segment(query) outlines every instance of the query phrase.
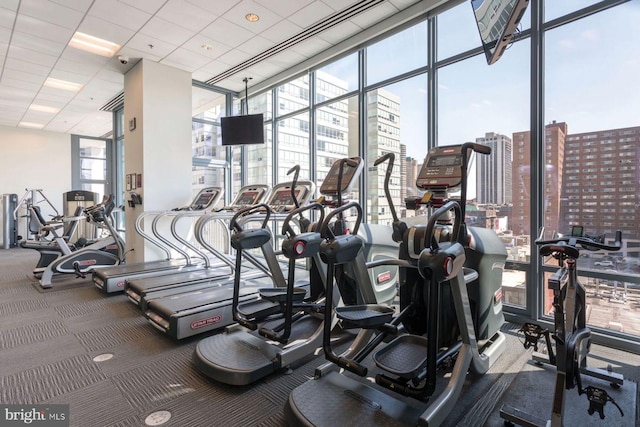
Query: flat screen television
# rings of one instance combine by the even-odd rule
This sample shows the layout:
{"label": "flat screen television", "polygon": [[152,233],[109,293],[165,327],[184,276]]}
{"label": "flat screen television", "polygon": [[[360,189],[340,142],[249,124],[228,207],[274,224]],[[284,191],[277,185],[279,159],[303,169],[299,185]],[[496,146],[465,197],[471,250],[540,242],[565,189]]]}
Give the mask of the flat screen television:
{"label": "flat screen television", "polygon": [[512,41],[515,32],[524,14],[529,3],[529,0],[471,0],[473,10],[482,42],[487,61],[489,65],[495,63],[503,54],[505,50]]}
{"label": "flat screen television", "polygon": [[252,115],[233,116],[221,118],[221,137],[223,146],[233,145],[260,144],[264,144],[264,123],[263,114],[250,114]]}

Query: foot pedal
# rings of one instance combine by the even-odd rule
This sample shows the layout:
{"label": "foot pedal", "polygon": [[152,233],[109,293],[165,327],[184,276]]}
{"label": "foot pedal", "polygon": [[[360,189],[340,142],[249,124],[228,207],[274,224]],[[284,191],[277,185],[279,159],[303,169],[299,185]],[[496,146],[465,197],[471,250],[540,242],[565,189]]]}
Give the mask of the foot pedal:
{"label": "foot pedal", "polygon": [[403,378],[408,379],[414,378],[426,366],[427,352],[427,338],[416,335],[402,335],[391,341],[388,345],[377,352],[373,356],[373,360],[379,368]]}
{"label": "foot pedal", "polygon": [[259,321],[277,313],[281,313],[281,306],[279,303],[271,301],[267,299],[259,299],[239,304],[237,310],[240,315],[246,319],[252,321]]}
{"label": "foot pedal", "polygon": [[[259,293],[261,297],[277,303],[282,303],[286,302],[287,291],[287,287],[277,287],[273,288],[263,288],[259,289]],[[293,287],[293,302],[300,302],[304,300],[307,292],[305,288],[299,287]]]}
{"label": "foot pedal", "polygon": [[545,329],[544,329],[537,325],[529,323],[525,323],[518,331],[524,333],[525,340],[523,344],[525,349],[533,347],[534,351],[538,351],[538,342],[542,336],[549,332]]}
{"label": "foot pedal", "polygon": [[611,402],[617,407],[620,412],[621,416],[624,417],[624,414],[621,408],[615,401],[604,389],[596,388],[598,387],[589,386],[584,389],[584,391],[587,395],[589,402],[588,414],[592,415],[597,411],[601,420],[605,418],[604,411],[604,407],[607,402]]}
{"label": "foot pedal", "polygon": [[371,329],[382,326],[392,320],[394,312],[394,308],[384,305],[368,304],[366,305],[362,305],[339,307],[336,308],[336,314],[339,319],[343,320],[343,325],[345,329],[354,328],[364,328]]}

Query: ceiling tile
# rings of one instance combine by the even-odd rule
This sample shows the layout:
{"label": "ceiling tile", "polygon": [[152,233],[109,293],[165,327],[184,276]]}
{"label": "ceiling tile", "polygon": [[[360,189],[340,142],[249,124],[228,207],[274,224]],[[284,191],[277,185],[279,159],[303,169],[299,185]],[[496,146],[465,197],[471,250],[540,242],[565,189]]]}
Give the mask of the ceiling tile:
{"label": "ceiling tile", "polygon": [[207,80],[225,71],[231,67],[231,64],[219,60],[215,60],[204,66],[199,69],[200,72],[210,74],[203,80]]}
{"label": "ceiling tile", "polygon": [[34,0],[21,0],[19,13],[48,22],[69,29],[75,30],[83,18],[84,13],[50,1]]}
{"label": "ceiling tile", "polygon": [[84,61],[76,61],[64,58],[58,60],[55,66],[56,71],[57,70],[69,72],[75,72],[80,74],[92,76],[99,72],[104,64],[102,63],[95,63]]}
{"label": "ceiling tile", "polygon": [[336,44],[356,34],[362,30],[360,27],[348,21],[345,21],[329,29],[318,34],[321,39],[333,44]]}
{"label": "ceiling tile", "polygon": [[347,8],[356,3],[360,0],[322,0],[322,2],[336,11],[341,11]]}
{"label": "ceiling tile", "polygon": [[247,54],[236,49],[229,51],[218,58],[220,60],[224,62],[229,64],[236,65],[241,63],[251,58],[251,55]]}
{"label": "ceiling tile", "polygon": [[12,10],[7,9],[3,7],[0,7],[0,27],[12,29],[10,28],[13,28],[16,17],[16,12]]}
{"label": "ceiling tile", "polygon": [[168,1],[166,0],[116,0],[120,3],[122,3],[143,11],[150,14],[154,14]]}
{"label": "ceiling tile", "polygon": [[[137,8],[116,0],[102,0],[94,2],[89,12],[89,16],[94,17],[130,30],[137,31],[151,18],[151,14]],[[90,32],[87,34],[96,35]]]}
{"label": "ceiling tile", "polygon": [[[156,62],[161,60],[163,58],[160,56],[156,56],[154,51],[148,49],[143,51],[126,46],[119,51],[119,55],[121,55],[129,58],[128,64],[124,67],[128,67],[127,70],[141,59],[144,58]],[[118,64],[120,63],[116,60],[118,68],[120,68],[122,64]]]}
{"label": "ceiling tile", "polygon": [[111,60],[109,58],[94,54],[88,52],[73,48],[67,47],[60,56],[59,62],[63,60],[73,61],[77,63],[82,63],[86,67],[102,67]]}
{"label": "ceiling tile", "polygon": [[87,11],[93,2],[93,0],[49,0],[52,2],[72,9],[83,12],[83,13]]}
{"label": "ceiling tile", "polygon": [[66,44],[71,38],[74,32],[74,30],[57,25],[38,19],[28,16],[20,14],[16,20],[15,31],[17,31],[28,34],[37,34],[39,37],[48,39],[54,41],[61,42]]}
{"label": "ceiling tile", "polygon": [[30,91],[37,92],[43,84],[41,84],[18,79],[8,78],[5,76],[3,76],[2,81],[2,85],[4,86],[16,88],[29,90]]}
{"label": "ceiling tile", "polygon": [[270,62],[275,65],[284,68],[288,68],[301,62],[307,58],[290,50],[285,52],[278,54],[270,58]]}
{"label": "ceiling tile", "polygon": [[43,87],[38,93],[36,99],[43,102],[48,102],[66,105],[72,98],[75,94],[70,92],[65,94],[65,91]]}
{"label": "ceiling tile", "polygon": [[28,34],[17,31],[14,31],[11,42],[19,47],[54,56],[59,56],[66,47],[66,43],[58,42]]}
{"label": "ceiling tile", "polygon": [[99,17],[93,16],[86,16],[82,23],[78,28],[78,31],[113,42],[120,45],[124,45],[133,35],[135,31],[113,23],[105,21]]}
{"label": "ceiling tile", "polygon": [[104,69],[99,72],[95,76],[94,80],[103,80],[106,82],[118,84],[123,88],[124,80],[124,74],[120,72],[108,69]]}
{"label": "ceiling tile", "polygon": [[45,75],[32,74],[27,72],[14,70],[15,69],[6,68],[2,74],[3,79],[8,78],[15,79],[42,85],[46,79]]}
{"label": "ceiling tile", "polygon": [[402,10],[412,5],[413,4],[417,3],[421,0],[388,0],[389,2],[399,10]]}
{"label": "ceiling tile", "polygon": [[259,76],[267,78],[276,74],[286,69],[285,68],[274,63],[263,61],[258,64],[248,68],[242,72],[244,75],[255,78]]}
{"label": "ceiling tile", "polygon": [[7,56],[11,58],[24,58],[28,62],[39,65],[47,66],[50,67],[54,65],[58,58],[58,57],[37,52],[32,50],[19,47],[15,45],[11,45],[8,51]]}
{"label": "ceiling tile", "polygon": [[[247,30],[257,34],[267,29],[281,21],[282,17],[270,11],[266,8],[258,4],[251,0],[243,0],[243,1],[225,13],[223,16],[228,21],[233,22]],[[256,22],[251,22],[244,18],[249,13],[254,13],[258,15],[260,19]]]}
{"label": "ceiling tile", "polygon": [[261,0],[255,0],[255,2],[275,13],[283,17],[287,17],[314,1],[315,0],[307,0],[285,1]]}
{"label": "ceiling tile", "polygon": [[3,0],[2,3],[2,7],[15,12],[17,11],[20,3],[20,0]]}
{"label": "ceiling tile", "polygon": [[375,7],[368,10],[358,15],[351,19],[351,23],[352,22],[362,28],[367,28],[382,20],[391,16],[399,11],[391,4],[385,2],[380,4]]}
{"label": "ceiling tile", "polygon": [[37,111],[27,110],[22,117],[21,121],[46,124],[51,121],[55,114],[49,113],[39,112]]}
{"label": "ceiling tile", "polygon": [[210,0],[186,0],[187,2],[196,6],[202,9],[220,16],[233,7],[238,4],[242,0],[216,0],[215,2]]}
{"label": "ceiling tile", "polygon": [[218,15],[198,7],[184,0],[169,0],[158,12],[156,16],[193,31],[199,31],[204,28],[217,18],[220,16]]}
{"label": "ceiling tile", "polygon": [[303,28],[306,28],[330,15],[334,13],[333,9],[320,1],[317,1],[307,6],[290,16],[288,20]]}
{"label": "ceiling tile", "polygon": [[37,92],[28,90],[0,85],[0,99],[11,100],[15,101],[17,105],[21,105],[26,102],[30,103],[35,96]]}
{"label": "ceiling tile", "polygon": [[140,32],[171,44],[181,45],[196,34],[196,31],[190,30],[170,22],[161,18],[155,17],[149,20],[145,26],[141,28]]}
{"label": "ceiling tile", "polygon": [[138,33],[132,37],[126,45],[126,47],[135,49],[142,52],[148,52],[148,54],[154,57],[162,58],[174,51],[179,46],[176,44],[170,43],[142,33]]}
{"label": "ceiling tile", "polygon": [[254,56],[274,46],[273,42],[265,38],[259,36],[255,36],[246,42],[238,46],[237,49],[250,55],[250,56]]}
{"label": "ceiling tile", "polygon": [[41,75],[46,77],[50,71],[50,67],[31,63],[21,59],[8,57],[5,63],[5,68],[23,72],[26,72],[34,74]]}
{"label": "ceiling tile", "polygon": [[230,77],[216,83],[216,85],[226,88],[233,91],[239,92],[244,91],[244,83],[241,78],[234,77]]}
{"label": "ceiling tile", "polygon": [[306,57],[310,57],[315,55],[327,49],[332,46],[332,44],[317,37],[312,37],[291,47],[290,50]]}
{"label": "ceiling tile", "polygon": [[211,59],[188,50],[180,48],[175,51],[163,59],[161,63],[168,65],[191,72],[195,71],[211,61]]}
{"label": "ceiling tile", "polygon": [[52,107],[61,109],[67,105],[67,100],[57,100],[47,99],[43,98],[39,95],[34,98],[32,103],[34,104]]}
{"label": "ceiling tile", "polygon": [[0,43],[3,43],[2,50],[6,50],[11,39],[12,34],[12,30],[10,28],[0,27]]}
{"label": "ceiling tile", "polygon": [[278,43],[290,38],[299,33],[304,29],[289,20],[284,20],[280,21],[277,25],[271,27],[260,33],[260,37],[261,36],[275,43]]}
{"label": "ceiling tile", "polygon": [[[201,32],[201,34],[216,41],[228,44],[233,47],[237,46],[253,37],[253,33],[246,31],[241,27],[222,18],[218,18]],[[233,38],[228,37],[233,34]]]}
{"label": "ceiling tile", "polygon": [[66,71],[56,69],[52,69],[51,74],[50,72],[50,77],[57,79],[84,85],[93,77],[89,75]]}
{"label": "ceiling tile", "polygon": [[[202,55],[207,57],[211,60],[215,59],[232,49],[232,47],[224,43],[206,37],[201,34],[198,34],[183,44],[181,47],[188,50]],[[213,47],[213,49],[209,51],[202,48],[203,45],[209,45]]]}

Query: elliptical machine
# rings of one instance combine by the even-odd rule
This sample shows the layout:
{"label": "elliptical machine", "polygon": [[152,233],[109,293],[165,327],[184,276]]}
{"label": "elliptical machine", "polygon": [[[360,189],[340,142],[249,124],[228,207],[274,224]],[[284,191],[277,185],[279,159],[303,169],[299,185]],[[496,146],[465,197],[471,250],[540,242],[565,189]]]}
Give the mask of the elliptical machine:
{"label": "elliptical machine", "polygon": [[113,226],[110,217],[115,205],[113,195],[104,198],[102,203],[83,209],[87,221],[91,221],[101,228],[106,228],[108,235],[93,242],[83,247],[58,258],[46,266],[40,279],[40,286],[46,289],[53,287],[52,280],[55,274],[74,274],[80,278],[85,278],[87,274],[96,268],[124,263],[125,251],[125,243]]}
{"label": "elliptical machine", "polygon": [[[536,352],[533,356],[534,362],[551,364],[556,367],[555,385],[550,420],[544,420],[509,406],[502,407],[499,414],[505,421],[505,426],[521,425],[531,427],[543,426],[560,427],[565,425],[565,391],[576,388],[579,395],[586,395],[589,402],[588,414],[592,415],[597,412],[601,420],[605,418],[604,409],[607,402],[611,402],[624,417],[622,409],[604,389],[593,386],[583,387],[581,374],[609,381],[613,388],[618,388],[625,382],[622,376],[613,372],[587,367],[587,358],[590,348],[591,330],[587,327],[586,316],[586,290],[578,281],[576,264],[581,250],[595,251],[599,250],[616,251],[621,248],[621,231],[616,232],[614,245],[606,245],[582,234],[582,227],[574,227],[570,236],[565,236],[548,240],[536,240],[541,257],[553,256],[558,262],[558,270],[547,279],[547,287],[553,292],[554,324],[553,334],[548,330],[531,323],[525,323],[520,330],[524,335],[524,349],[533,348]],[[544,337],[549,356],[538,353],[538,342]],[[555,353],[551,339],[555,342]]]}
{"label": "elliptical machine", "polygon": [[[400,267],[400,287],[401,311],[396,317],[378,305],[355,306],[336,309],[337,317],[345,324],[363,328],[354,341],[361,347],[350,358],[335,356],[327,339],[323,343],[325,354],[330,362],[316,369],[315,378],[293,390],[285,406],[285,417],[290,425],[440,425],[457,402],[468,370],[484,374],[503,351],[505,338],[499,331],[503,318],[501,308],[501,266],[506,258],[506,250],[498,237],[490,230],[467,229],[464,223],[466,196],[466,178],[469,150],[489,154],[489,147],[469,143],[456,146],[434,148],[428,153],[417,181],[419,187],[434,192],[417,201],[436,208],[426,225],[412,226],[398,219],[394,208],[394,240],[400,242],[400,257],[394,263]],[[344,243],[338,251],[330,249],[336,245],[322,244],[320,253],[330,269],[346,260],[351,245]],[[369,369],[364,360],[384,341],[394,336],[393,341],[373,354],[373,360],[380,371],[375,377],[377,388],[346,373],[367,377]],[[455,362],[448,384],[435,400],[430,400],[436,390],[437,368],[453,358]],[[390,160],[385,181],[386,198],[391,201],[388,185],[394,155],[389,154],[375,162],[376,166],[386,160]],[[446,200],[448,193],[461,187],[461,201]],[[389,395],[390,391],[416,399],[409,401]],[[377,334],[372,340],[360,339],[375,330]],[[447,318],[448,311],[454,314],[454,320]],[[427,407],[418,402],[431,402]],[[452,223],[451,210],[456,218]],[[345,373],[335,372],[340,367]]]}

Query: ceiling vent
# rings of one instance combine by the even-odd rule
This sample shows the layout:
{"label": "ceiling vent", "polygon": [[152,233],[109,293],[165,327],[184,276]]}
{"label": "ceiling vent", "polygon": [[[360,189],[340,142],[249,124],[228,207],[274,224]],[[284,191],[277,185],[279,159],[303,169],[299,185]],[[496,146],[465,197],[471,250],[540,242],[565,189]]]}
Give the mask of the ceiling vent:
{"label": "ceiling vent", "polygon": [[308,28],[288,39],[237,65],[225,71],[206,81],[207,84],[215,84],[262,61],[267,59],[304,41],[307,39],[350,19],[379,5],[385,0],[366,0],[358,2],[350,7],[334,14],[322,21],[320,21]]}
{"label": "ceiling vent", "polygon": [[98,109],[101,111],[108,111],[112,112],[119,108],[123,106],[124,102],[124,90],[116,95],[104,105]]}

